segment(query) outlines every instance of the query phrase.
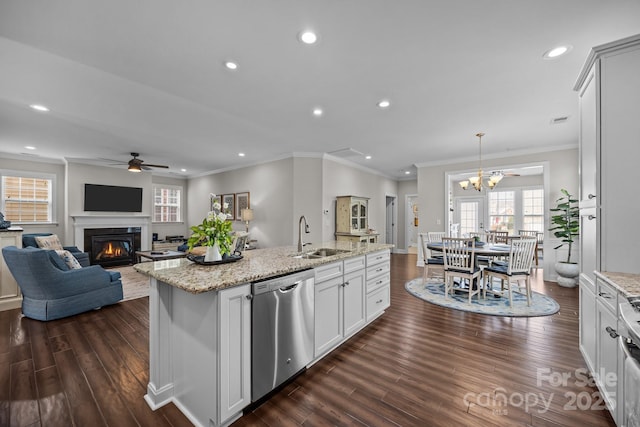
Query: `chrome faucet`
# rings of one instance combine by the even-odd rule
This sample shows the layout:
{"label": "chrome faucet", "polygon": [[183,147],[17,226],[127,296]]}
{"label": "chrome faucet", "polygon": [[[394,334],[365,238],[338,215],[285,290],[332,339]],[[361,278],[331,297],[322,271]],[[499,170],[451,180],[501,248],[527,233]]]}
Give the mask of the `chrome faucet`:
{"label": "chrome faucet", "polygon": [[301,228],[302,222],[304,219],[305,227],[305,233],[310,233],[309,226],[307,222],[306,218],[304,215],[300,217],[299,222],[298,246],[297,249],[298,253],[301,253],[305,244],[302,243],[302,235]]}

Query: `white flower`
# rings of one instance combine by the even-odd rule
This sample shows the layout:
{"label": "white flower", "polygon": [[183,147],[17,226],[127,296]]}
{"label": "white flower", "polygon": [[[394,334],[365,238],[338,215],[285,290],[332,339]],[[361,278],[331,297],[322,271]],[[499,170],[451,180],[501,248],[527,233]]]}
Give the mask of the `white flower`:
{"label": "white flower", "polygon": [[221,213],[218,213],[217,217],[219,221],[226,221],[227,219],[227,215],[225,213],[219,212]]}
{"label": "white flower", "polygon": [[215,210],[219,211],[221,208],[221,206],[219,202],[214,202],[213,206],[214,210]]}
{"label": "white flower", "polygon": [[224,203],[223,206],[225,210],[229,208],[229,204],[228,203]]}

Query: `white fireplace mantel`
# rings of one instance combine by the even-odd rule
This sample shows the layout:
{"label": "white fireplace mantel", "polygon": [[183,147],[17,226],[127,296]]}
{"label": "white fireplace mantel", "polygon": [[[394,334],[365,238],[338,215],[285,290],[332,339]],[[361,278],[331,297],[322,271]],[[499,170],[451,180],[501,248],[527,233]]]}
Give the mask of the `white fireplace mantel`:
{"label": "white fireplace mantel", "polygon": [[72,215],[74,226],[74,243],[80,250],[84,250],[84,230],[88,228],[108,228],[131,227],[140,227],[141,231],[141,250],[149,250],[150,233],[151,217],[147,215]]}

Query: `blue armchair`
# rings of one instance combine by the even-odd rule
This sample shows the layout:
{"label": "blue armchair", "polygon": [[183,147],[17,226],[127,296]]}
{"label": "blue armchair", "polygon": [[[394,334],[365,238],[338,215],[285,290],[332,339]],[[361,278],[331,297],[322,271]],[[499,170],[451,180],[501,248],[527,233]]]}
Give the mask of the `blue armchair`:
{"label": "blue armchair", "polygon": [[[75,246],[64,246],[63,249],[68,250],[77,259],[81,266],[86,267],[90,265],[89,254],[81,251]],[[28,233],[22,235],[22,245],[24,248],[29,247],[38,247],[35,237],[40,236],[51,236],[53,233]]]}
{"label": "blue armchair", "polygon": [[100,266],[91,266],[78,269],[70,269],[54,251],[31,247],[23,248],[9,246],[1,249],[4,259],[10,271],[18,284],[23,295],[22,311],[25,316],[38,320],[51,320],[69,316],[107,305],[116,303],[122,299],[123,293],[120,273],[107,271]]}

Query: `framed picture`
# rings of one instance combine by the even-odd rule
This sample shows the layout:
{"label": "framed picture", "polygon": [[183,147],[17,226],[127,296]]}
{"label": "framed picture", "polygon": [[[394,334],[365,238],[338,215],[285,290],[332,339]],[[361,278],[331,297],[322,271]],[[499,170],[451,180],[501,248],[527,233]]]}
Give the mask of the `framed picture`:
{"label": "framed picture", "polygon": [[222,196],[218,195],[214,196],[216,197],[210,197],[210,209],[208,210],[213,211],[214,209],[214,205],[216,202],[222,206]]}
{"label": "framed picture", "polygon": [[[232,220],[236,219],[235,218],[235,194],[226,194],[222,196],[222,204],[223,208],[222,211],[227,214],[227,219]],[[228,204],[228,205],[227,209],[224,209],[224,203]]]}
{"label": "framed picture", "polygon": [[245,192],[241,193],[236,193],[236,208],[235,219],[239,221],[242,220],[242,210],[250,208],[250,199],[249,192]]}

